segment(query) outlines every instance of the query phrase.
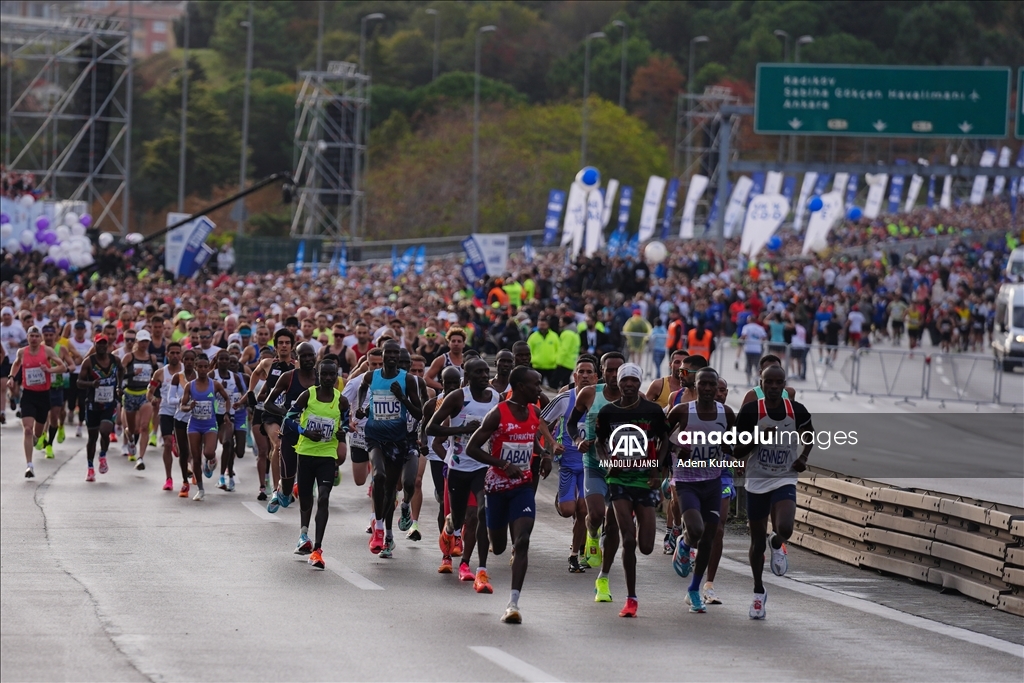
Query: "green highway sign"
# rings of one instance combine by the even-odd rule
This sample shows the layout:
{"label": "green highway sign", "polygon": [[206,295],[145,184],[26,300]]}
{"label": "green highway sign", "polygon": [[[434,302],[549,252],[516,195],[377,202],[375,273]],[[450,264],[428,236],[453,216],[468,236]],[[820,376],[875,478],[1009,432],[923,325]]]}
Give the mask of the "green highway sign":
{"label": "green highway sign", "polygon": [[[907,67],[762,63],[757,66],[754,125],[755,134],[772,134],[892,137],[945,137],[1002,138],[1006,136],[1011,70],[1007,67]],[[1022,133],[1020,112],[1018,110],[1018,134]]]}
{"label": "green highway sign", "polygon": [[1016,137],[1019,139],[1024,139],[1024,67],[1020,67],[1018,70],[1017,94],[1016,109],[1014,118],[1016,122]]}

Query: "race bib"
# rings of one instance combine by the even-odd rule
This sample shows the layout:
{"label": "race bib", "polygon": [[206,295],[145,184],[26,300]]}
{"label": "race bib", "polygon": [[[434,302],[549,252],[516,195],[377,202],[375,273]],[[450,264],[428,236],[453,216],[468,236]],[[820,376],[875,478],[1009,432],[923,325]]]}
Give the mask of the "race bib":
{"label": "race bib", "polygon": [[351,447],[366,450],[367,446],[364,433],[361,431],[357,431],[353,432],[350,432],[350,443]]}
{"label": "race bib", "polygon": [[790,460],[792,451],[790,447],[780,448],[768,446],[762,447],[758,450],[757,460],[761,470],[771,474],[781,474],[787,472],[790,468]]}
{"label": "race bib", "polygon": [[108,385],[100,386],[95,389],[94,396],[94,403],[111,403],[114,399],[114,386]]}
{"label": "race bib", "polygon": [[533,449],[533,443],[514,443],[506,442],[502,444],[500,459],[504,460],[514,465],[522,467],[528,466],[532,457]]}
{"label": "race bib", "polygon": [[374,391],[372,395],[371,404],[373,419],[376,421],[383,421],[392,422],[401,420],[401,415],[402,403],[389,391]]}
{"label": "race bib", "polygon": [[196,401],[193,406],[191,413],[193,418],[197,420],[209,420],[213,418],[214,407],[213,406],[213,402],[207,400],[205,401]]}
{"label": "race bib", "polygon": [[151,380],[153,373],[153,367],[147,364],[145,365],[135,365],[135,373],[134,380],[138,382],[148,382]]}
{"label": "race bib", "polygon": [[310,415],[307,419],[305,430],[310,432],[310,430],[320,432],[323,441],[329,441],[333,438],[336,425],[336,420],[322,416]]}
{"label": "race bib", "polygon": [[25,387],[41,386],[45,384],[46,378],[46,374],[42,367],[24,368]]}

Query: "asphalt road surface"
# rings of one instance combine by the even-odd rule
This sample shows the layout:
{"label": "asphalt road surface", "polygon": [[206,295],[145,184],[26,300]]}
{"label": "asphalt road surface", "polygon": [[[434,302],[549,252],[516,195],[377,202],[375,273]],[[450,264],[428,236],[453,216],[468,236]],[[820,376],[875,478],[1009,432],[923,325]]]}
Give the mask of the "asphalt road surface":
{"label": "asphalt road surface", "polygon": [[479,596],[453,576],[436,574],[439,556],[432,498],[424,502],[423,541],[412,544],[400,533],[394,559],[382,560],[367,550],[368,499],[347,473],[332,499],[332,513],[324,545],[328,571],[316,572],[292,552],[299,531],[296,505],[270,516],[257,502],[252,454],[238,463],[239,487],[233,494],[210,488],[202,504],[159,489],[164,477],[157,452],[148,456],[149,469],[139,474],[112,448],[111,471],[86,484],[84,441],[69,435],[53,460],[37,459],[37,479],[24,480],[19,425],[13,420],[0,430],[0,668],[2,681],[101,680],[237,680],[636,681],[659,680],[842,681],[939,680],[1020,681],[1024,678],[1024,632],[1021,620],[955,594],[854,568],[792,548],[789,575],[779,579],[766,571],[768,619],[760,623],[748,619],[751,583],[745,561],[747,542],[742,526],[731,526],[716,589],[726,602],[702,615],[689,614],[682,601],[685,587],[659,549],[638,561],[639,619],[627,620],[616,616],[626,596],[620,565],[611,572],[613,604],[593,603],[594,570],[578,576],[565,571],[571,524],[553,511],[554,480],[542,483],[529,572],[520,602],[525,621],[520,627],[500,624],[510,581],[507,553],[488,562],[496,594]]}

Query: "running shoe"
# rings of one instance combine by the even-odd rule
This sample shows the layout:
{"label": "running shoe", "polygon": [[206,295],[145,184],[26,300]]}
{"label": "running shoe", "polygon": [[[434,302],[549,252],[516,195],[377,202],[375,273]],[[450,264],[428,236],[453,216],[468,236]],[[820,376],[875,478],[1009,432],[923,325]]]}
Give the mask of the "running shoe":
{"label": "running shoe", "polygon": [[618,615],[621,617],[630,618],[634,618],[637,616],[638,600],[635,598],[627,598],[625,605]]}
{"label": "running shoe", "polygon": [[440,565],[438,569],[438,574],[451,574],[453,571],[452,562],[452,558],[449,556],[444,556]]}
{"label": "running shoe", "polygon": [[152,447],[157,447],[157,440],[156,433],[154,432],[150,434],[149,439],[149,446]]}
{"label": "running shoe", "polygon": [[454,537],[445,530],[442,530],[439,536],[439,546],[443,556],[452,556],[454,547]]}
{"label": "running shoe", "polygon": [[416,542],[420,541],[422,537],[418,527],[418,522],[413,521],[411,525],[410,529],[407,535],[407,539]]}
{"label": "running shoe", "polygon": [[35,447],[38,450],[42,450],[45,448],[46,442],[45,434],[40,436],[36,442]]}
{"label": "running shoe", "polygon": [[612,602],[613,598],[610,592],[609,581],[608,577],[600,577],[596,580],[595,587],[595,602]]}
{"label": "running shoe", "polygon": [[77,438],[81,438],[82,436],[82,428],[80,424],[76,427],[75,437]]}
{"label": "running shoe", "polygon": [[700,591],[696,590],[688,590],[684,600],[686,604],[690,606],[689,612],[693,613],[706,613],[706,608],[701,597]]}
{"label": "running shoe", "polygon": [[677,544],[677,548],[673,556],[673,567],[676,573],[681,577],[685,578],[690,574],[693,568],[696,554],[696,549],[690,548],[682,542]]}
{"label": "running shoe", "polygon": [[461,557],[463,553],[463,540],[461,535],[459,536],[454,536],[452,551],[451,553],[453,557]]}
{"label": "running shoe", "polygon": [[220,475],[219,480],[217,488],[227,491],[227,483],[225,475]]}
{"label": "running shoe", "polygon": [[602,562],[602,552],[599,538],[592,537],[588,530],[586,541],[585,551],[586,563],[592,568],[597,568],[601,566]]}
{"label": "running shoe", "polygon": [[145,466],[144,461],[140,458],[139,458],[135,467],[135,469],[139,471],[143,471],[145,470]]}
{"label": "running shoe", "polygon": [[663,542],[663,550],[664,554],[669,555],[674,553],[675,547],[675,543],[671,533],[671,531],[667,531],[664,537]]}
{"label": "running shoe", "polygon": [[183,498],[187,498],[189,494],[189,482],[183,482],[179,491],[179,497]]}
{"label": "running shoe", "polygon": [[108,472],[109,468],[108,469],[107,459],[104,455],[100,455],[99,460],[99,473],[104,474]]}
{"label": "running shoe", "polygon": [[279,494],[276,490],[270,499],[268,503],[267,508],[268,513],[274,514],[279,510],[280,506],[280,498]]}
{"label": "running shoe", "polygon": [[766,609],[767,593],[755,593],[753,599],[749,612],[750,619],[761,620],[766,619]]}
{"label": "running shoe", "polygon": [[385,538],[384,545],[379,554],[379,557],[388,559],[393,558],[393,551],[395,547],[395,543],[393,537]]}
{"label": "running shoe", "polygon": [[25,473],[24,477],[29,479],[35,477],[34,470],[32,467],[27,467]]}
{"label": "running shoe", "polygon": [[267,500],[267,496],[265,488],[261,487],[259,493],[257,497],[257,500],[262,502]]}
{"label": "running shoe", "polygon": [[281,506],[285,508],[289,507],[292,502],[296,499],[296,495],[290,495],[288,496],[280,496],[280,502]]}
{"label": "running shoe", "polygon": [[46,459],[54,459],[55,456],[52,444],[46,444],[45,449]]}
{"label": "running shoe", "polygon": [[59,425],[56,437],[58,445],[64,443],[65,439],[65,425]]}
{"label": "running shoe", "polygon": [[196,493],[193,498],[194,501],[202,502],[205,498],[205,492],[203,489],[199,489]]}
{"label": "running shoe", "polygon": [[369,549],[372,554],[379,554],[385,546],[384,529],[374,529],[374,530],[369,541]]}
{"label": "running shoe", "polygon": [[522,624],[522,618],[521,613],[517,604],[509,603],[503,615],[500,620],[502,623],[515,624]]}
{"label": "running shoe", "polygon": [[411,506],[404,504],[401,507],[401,514],[399,522],[399,529],[404,532],[409,530],[412,524],[411,511]]}
{"label": "running shoe", "polygon": [[307,555],[311,553],[313,549],[313,545],[312,542],[306,533],[301,533],[295,551],[294,549],[294,554],[299,555]]}
{"label": "running shoe", "polygon": [[95,482],[96,478],[95,477],[95,470],[90,467],[87,472],[86,482]]}
{"label": "running shoe", "polygon": [[236,486],[234,476],[229,476],[228,480],[227,491],[230,492],[234,492]]}
{"label": "running shoe", "polygon": [[164,486],[163,484],[162,490],[167,491],[173,491],[173,481],[169,476],[165,481]]}
{"label": "running shoe", "polygon": [[342,480],[342,471],[340,467],[339,467],[336,474],[333,485],[336,487],[340,485]]}
{"label": "running shoe", "polygon": [[202,468],[203,475],[208,479],[212,478],[217,462],[216,457],[210,459],[204,458]]}
{"label": "running shoe", "polygon": [[568,562],[569,566],[568,569],[569,573],[585,573],[585,566],[581,566],[579,562],[578,556],[573,555],[568,558]]}
{"label": "running shoe", "polygon": [[493,588],[489,580],[489,575],[485,569],[480,569],[477,573],[474,582],[474,589],[477,593],[486,594],[493,594]]}
{"label": "running shoe", "polygon": [[110,443],[116,443],[119,441],[115,432],[111,432],[110,437],[109,436]]}
{"label": "running shoe", "polygon": [[770,544],[775,536],[773,531],[769,536],[768,541],[768,546],[771,551],[771,560],[770,565],[772,573],[781,577],[788,571],[788,565],[787,550],[784,542],[779,549],[776,549]]}
{"label": "running shoe", "polygon": [[713,587],[705,586],[703,593],[703,602],[707,605],[723,604],[721,600],[717,595]]}
{"label": "running shoe", "polygon": [[308,559],[308,563],[315,569],[320,570],[325,570],[325,564],[321,549],[317,549],[312,551]]}
{"label": "running shoe", "polygon": [[475,578],[473,573],[469,566],[467,562],[462,562],[459,566],[458,575],[460,581],[474,581]]}
{"label": "running shoe", "polygon": [[136,447],[129,434],[125,436],[125,451],[129,457],[129,461],[134,461],[136,453]]}
{"label": "running shoe", "polygon": [[294,499],[298,497],[298,490],[297,481],[293,483],[293,485],[291,495]]}

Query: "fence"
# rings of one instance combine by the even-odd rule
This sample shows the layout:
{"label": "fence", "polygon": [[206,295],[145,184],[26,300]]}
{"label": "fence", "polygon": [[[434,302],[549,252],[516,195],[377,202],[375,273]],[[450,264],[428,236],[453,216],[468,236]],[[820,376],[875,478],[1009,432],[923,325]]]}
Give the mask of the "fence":
{"label": "fence", "polygon": [[797,516],[791,543],[849,564],[907,577],[957,591],[1010,613],[1024,617],[1024,509],[919,489],[902,489],[811,467],[797,483]]}

